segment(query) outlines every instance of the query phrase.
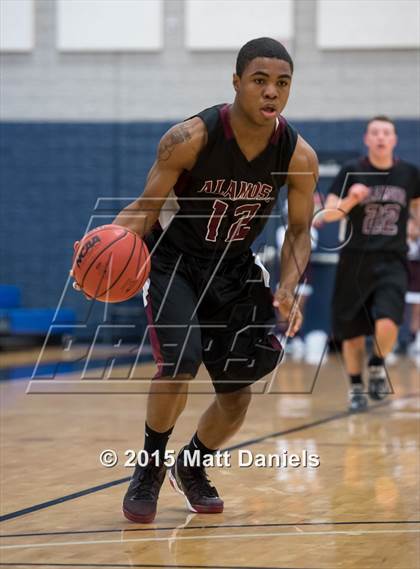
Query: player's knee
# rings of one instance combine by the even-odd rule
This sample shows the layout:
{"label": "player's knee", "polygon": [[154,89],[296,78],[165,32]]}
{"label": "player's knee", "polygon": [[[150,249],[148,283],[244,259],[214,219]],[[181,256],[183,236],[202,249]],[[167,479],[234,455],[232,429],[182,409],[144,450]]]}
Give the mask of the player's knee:
{"label": "player's knee", "polygon": [[178,373],[175,378],[177,380],[181,382],[187,382],[192,380],[196,376],[196,372],[194,373]]}
{"label": "player's knee", "polygon": [[217,401],[223,412],[233,418],[237,418],[243,416],[246,412],[248,408],[251,401],[252,395],[250,387],[245,388],[232,393],[221,393],[217,394]]}
{"label": "player's knee", "polygon": [[363,336],[358,336],[356,337],[355,337],[344,340],[343,345],[346,346],[350,348],[357,349],[364,348],[365,342],[365,337]]}
{"label": "player's knee", "polygon": [[191,380],[195,378],[198,372],[201,362],[194,359],[183,359],[174,364],[164,364],[164,371],[163,375],[165,375],[181,380],[187,381]]}
{"label": "player's knee", "polygon": [[398,328],[395,322],[389,318],[382,318],[376,321],[376,329],[384,333],[388,333],[392,334],[395,333],[396,329]]}
{"label": "player's knee", "polygon": [[193,362],[186,362],[185,365],[179,365],[176,369],[172,370],[170,375],[174,382],[187,383],[194,379],[197,375],[200,364]]}

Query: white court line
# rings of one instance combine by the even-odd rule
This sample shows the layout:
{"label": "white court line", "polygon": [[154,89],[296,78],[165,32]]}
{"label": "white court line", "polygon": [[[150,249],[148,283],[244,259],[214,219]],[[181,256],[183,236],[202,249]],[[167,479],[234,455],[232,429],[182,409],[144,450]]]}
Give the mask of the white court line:
{"label": "white court line", "polygon": [[292,536],[296,536],[300,537],[304,536],[337,535],[345,535],[360,536],[368,534],[390,534],[413,533],[420,533],[420,529],[409,529],[405,530],[361,530],[339,531],[325,531],[305,532],[301,533],[297,532],[286,532],[243,534],[233,534],[189,536],[175,537],[171,536],[165,537],[137,538],[129,539],[105,540],[77,541],[50,543],[41,543],[1,546],[0,549],[19,549],[28,548],[51,547],[82,545],[92,545],[116,543],[124,544],[130,542],[147,542],[170,541],[206,540],[217,539],[252,538],[258,538]]}

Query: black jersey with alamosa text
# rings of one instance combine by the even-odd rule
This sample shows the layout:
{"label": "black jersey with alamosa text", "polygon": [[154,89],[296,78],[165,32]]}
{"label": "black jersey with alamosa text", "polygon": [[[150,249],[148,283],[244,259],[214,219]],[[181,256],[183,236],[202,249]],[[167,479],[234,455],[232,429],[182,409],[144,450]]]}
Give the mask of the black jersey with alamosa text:
{"label": "black jersey with alamosa text", "polygon": [[285,182],[290,161],[297,143],[297,133],[281,116],[267,146],[254,160],[248,161],[237,144],[229,121],[229,105],[216,105],[197,114],[205,124],[208,132],[208,140],[192,169],[182,173],[161,211],[158,227],[154,229],[154,235],[164,233],[163,239],[168,240],[179,249],[194,256],[207,258],[218,256],[223,253],[225,258],[236,256],[247,250],[263,228],[276,201],[278,191]]}
{"label": "black jersey with alamosa text", "polygon": [[400,160],[395,160],[393,166],[387,170],[378,169],[371,164],[367,157],[346,163],[333,182],[329,191],[344,199],[348,194],[349,189],[353,184],[360,183],[369,187],[369,195],[349,212],[344,250],[373,251],[392,251],[405,254],[407,250],[406,235],[410,201],[420,197],[420,178],[419,171],[415,166]]}

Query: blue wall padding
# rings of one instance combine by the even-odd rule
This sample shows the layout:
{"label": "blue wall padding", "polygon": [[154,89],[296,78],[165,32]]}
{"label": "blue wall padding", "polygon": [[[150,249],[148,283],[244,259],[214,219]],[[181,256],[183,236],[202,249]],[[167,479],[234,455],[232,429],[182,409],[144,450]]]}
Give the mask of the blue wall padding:
{"label": "blue wall padding", "polygon": [[9,308],[18,308],[21,303],[21,291],[19,287],[14,285],[8,285],[0,284],[0,309]]}
{"label": "blue wall padding", "polygon": [[[146,123],[30,123],[2,122],[0,128],[0,283],[17,284],[22,292],[22,307],[56,307],[67,281],[72,258],[73,242],[83,234],[94,211],[95,204],[100,197],[133,198],[142,193],[148,170],[153,162],[159,138],[171,124],[167,122]],[[362,137],[365,125],[364,119],[343,121],[294,121],[294,125],[316,150],[324,153],[341,151],[363,153]],[[406,119],[397,121],[399,137],[398,156],[417,164],[420,156],[420,121]],[[64,296],[63,306],[76,309],[79,319],[86,311],[86,302],[81,295],[69,291]],[[110,212],[109,223],[115,212]]]}
{"label": "blue wall padding", "polygon": [[54,309],[19,308],[17,309],[4,309],[0,310],[0,318],[2,321],[3,332],[7,332],[11,334],[28,334],[45,335],[51,329],[52,334],[70,333],[71,329],[69,325],[75,324],[76,318],[75,310],[63,308],[59,310],[54,319],[55,311]]}

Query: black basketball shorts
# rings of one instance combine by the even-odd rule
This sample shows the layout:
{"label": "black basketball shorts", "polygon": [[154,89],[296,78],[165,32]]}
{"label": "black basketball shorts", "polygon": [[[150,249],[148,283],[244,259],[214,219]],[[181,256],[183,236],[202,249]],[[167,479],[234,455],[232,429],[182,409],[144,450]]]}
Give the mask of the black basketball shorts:
{"label": "black basketball shorts", "polygon": [[181,374],[195,376],[201,363],[205,365],[211,377],[216,392],[223,393],[233,392],[251,384],[271,372],[280,362],[282,354],[281,346],[274,333],[276,322],[275,310],[272,305],[272,294],[267,282],[268,272],[258,262],[251,251],[231,259],[211,261],[194,257],[166,243],[153,249],[150,278],[143,291],[154,358],[158,366],[156,377],[175,377]]}
{"label": "black basketball shorts", "polygon": [[345,340],[360,336],[374,335],[375,321],[384,318],[388,318],[392,320],[398,325],[402,324],[403,318],[408,277],[406,261],[401,254],[392,252],[349,252],[341,252],[337,269],[333,302],[333,332],[335,337],[340,340]]}

